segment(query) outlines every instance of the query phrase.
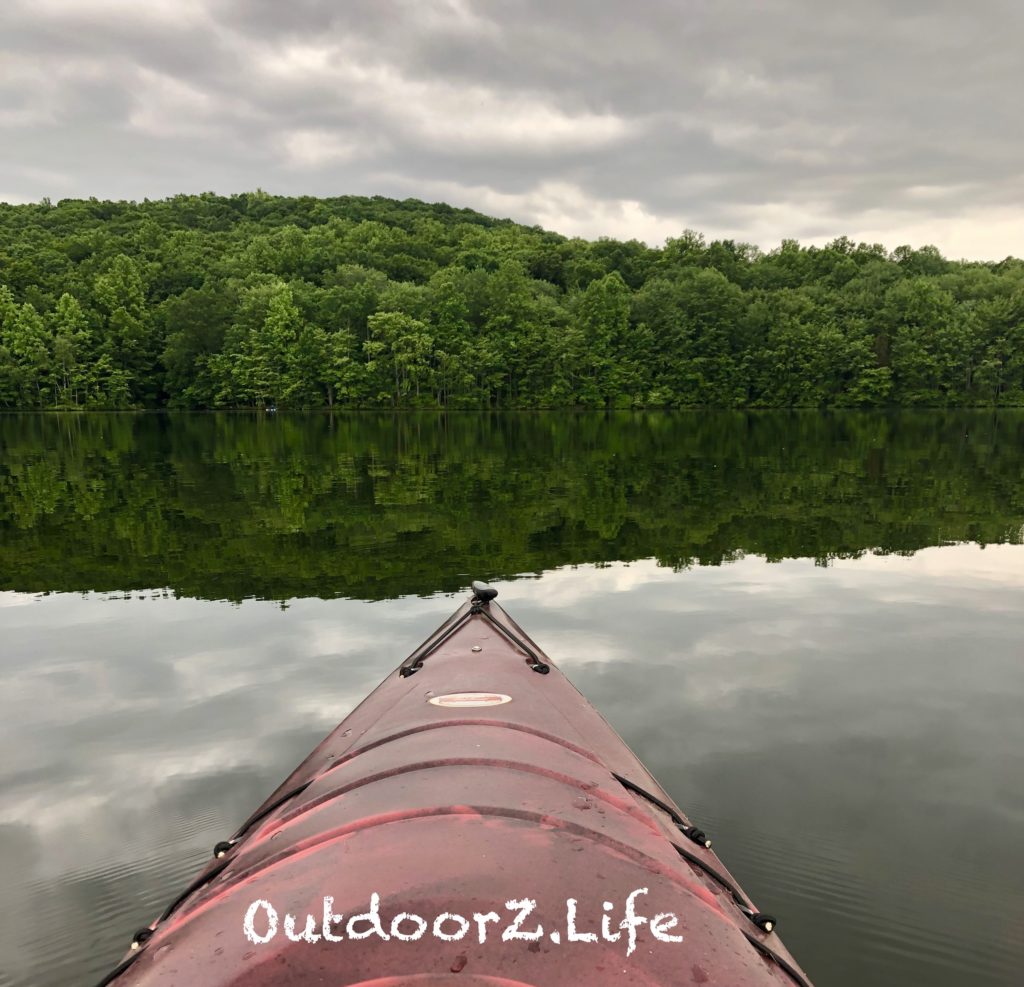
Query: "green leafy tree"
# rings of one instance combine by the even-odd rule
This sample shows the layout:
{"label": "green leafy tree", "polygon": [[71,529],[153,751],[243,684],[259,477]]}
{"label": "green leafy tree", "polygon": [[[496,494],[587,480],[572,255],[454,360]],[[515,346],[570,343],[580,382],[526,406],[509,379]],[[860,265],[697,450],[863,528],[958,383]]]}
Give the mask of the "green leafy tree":
{"label": "green leafy tree", "polygon": [[[296,360],[296,348],[303,325],[301,315],[294,303],[291,289],[281,282],[271,290],[264,322],[245,335],[234,374],[240,392],[257,405],[273,405],[291,393],[297,393],[301,385],[290,372],[297,366],[307,365],[308,355],[304,354]],[[315,345],[314,337],[306,336],[310,345]]]}
{"label": "green leafy tree", "polygon": [[372,382],[377,388],[377,399],[391,402],[396,407],[412,398],[417,404],[422,393],[430,387],[432,374],[433,339],[424,323],[402,312],[377,312],[369,320],[370,339],[364,343],[364,351],[367,357],[367,370]]}
{"label": "green leafy tree", "polygon": [[[199,288],[189,287],[179,294],[166,299],[159,308],[159,316],[162,320],[165,343],[160,359],[164,372],[163,386],[171,406],[187,407],[194,402],[198,393],[209,394],[210,385],[199,362],[200,358],[220,351],[232,319],[236,302],[227,286]],[[208,404],[207,400],[200,400],[199,404]]]}
{"label": "green leafy tree", "polygon": [[948,403],[951,380],[950,367],[957,344],[953,325],[955,306],[953,297],[925,278],[917,278],[894,285],[886,294],[884,313],[892,327],[892,368],[894,389],[897,399],[902,403],[913,405],[936,405]]}
{"label": "green leafy tree", "polygon": [[50,389],[50,378],[53,362],[50,336],[42,319],[31,304],[27,303],[17,306],[9,306],[0,302],[2,325],[2,346],[5,369],[0,389],[10,404],[25,408],[41,408],[47,405]]}
{"label": "green leafy tree", "polygon": [[85,405],[90,389],[90,364],[93,359],[93,338],[84,312],[78,300],[72,295],[65,293],[60,298],[49,320],[53,348],[52,375],[53,402],[56,407],[77,408]]}
{"label": "green leafy tree", "polygon": [[154,373],[158,343],[153,332],[152,320],[146,304],[145,289],[138,263],[128,255],[118,254],[105,273],[97,277],[93,285],[93,297],[103,318],[100,353],[108,357],[109,364],[128,385],[131,402],[139,404],[155,402],[158,394],[158,386]]}

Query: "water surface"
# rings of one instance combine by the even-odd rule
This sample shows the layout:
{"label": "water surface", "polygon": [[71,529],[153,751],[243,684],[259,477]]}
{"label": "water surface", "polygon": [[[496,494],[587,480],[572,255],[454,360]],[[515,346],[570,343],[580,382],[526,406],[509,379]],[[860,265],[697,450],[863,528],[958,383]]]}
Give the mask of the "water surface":
{"label": "water surface", "polygon": [[820,986],[1018,984],[1024,961],[1024,647],[1019,616],[1024,602],[1024,414],[905,415],[321,416],[0,417],[0,740],[7,755],[0,766],[0,985],[91,984],[118,959],[132,931],[162,909],[235,826],[345,713],[455,607],[470,577],[495,580],[501,600],[617,728],[678,802],[715,837],[716,848],[762,909],[780,916],[783,939]]}

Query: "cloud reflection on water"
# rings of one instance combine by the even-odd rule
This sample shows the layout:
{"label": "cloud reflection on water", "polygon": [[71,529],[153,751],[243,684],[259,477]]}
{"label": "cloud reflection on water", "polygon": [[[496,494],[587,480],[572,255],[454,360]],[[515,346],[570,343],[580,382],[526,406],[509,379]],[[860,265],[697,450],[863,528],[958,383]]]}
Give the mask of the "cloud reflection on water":
{"label": "cloud reflection on water", "polygon": [[[622,734],[681,804],[715,829],[725,859],[752,892],[792,918],[787,941],[812,973],[843,961],[867,983],[885,963],[912,979],[933,962],[913,929],[942,928],[964,954],[985,947],[993,985],[1021,945],[1012,935],[996,936],[1009,914],[1024,918],[1024,899],[1011,874],[1021,872],[1024,668],[1018,616],[1024,599],[1024,547],[959,545],[927,549],[910,557],[870,555],[822,567],[803,559],[767,565],[760,557],[675,572],[652,561],[561,569],[500,585],[500,600]],[[35,597],[4,592],[0,740],[12,754],[3,766],[0,841],[7,911],[17,916],[0,936],[0,964],[25,985],[46,956],[51,964],[35,984],[66,983],[66,961],[92,942],[90,969],[100,971],[115,958],[130,931],[173,894],[206,855],[354,705],[453,609],[456,599],[409,597],[372,604],[345,599],[231,604],[150,595],[125,601],[90,594]],[[878,918],[909,929],[897,958],[887,954]],[[929,973],[933,984],[953,983],[954,962]],[[840,921],[854,922],[864,940],[838,933]]]}

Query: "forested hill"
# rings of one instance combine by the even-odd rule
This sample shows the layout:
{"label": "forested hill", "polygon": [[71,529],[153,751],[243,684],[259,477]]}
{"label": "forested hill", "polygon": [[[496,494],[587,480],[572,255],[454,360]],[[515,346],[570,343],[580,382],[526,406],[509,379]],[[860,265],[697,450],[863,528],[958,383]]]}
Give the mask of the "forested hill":
{"label": "forested hill", "polygon": [[740,407],[1024,404],[1024,261],[1010,259],[994,264],[947,261],[932,247],[887,249],[838,239],[823,248],[803,248],[791,240],[766,254],[751,246],[683,233],[658,250],[635,241],[573,239],[443,205],[378,198],[282,198],[258,192],[225,197],[207,194],[139,203],[72,200],[0,207],[0,408],[103,408],[360,407],[483,408],[698,406]]}

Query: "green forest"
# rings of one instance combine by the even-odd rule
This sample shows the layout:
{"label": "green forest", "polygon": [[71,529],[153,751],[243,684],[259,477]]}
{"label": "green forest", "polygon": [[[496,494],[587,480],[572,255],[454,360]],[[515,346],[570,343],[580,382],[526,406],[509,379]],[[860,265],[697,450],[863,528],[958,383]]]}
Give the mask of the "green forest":
{"label": "green forest", "polygon": [[1024,261],[1011,258],[995,263],[949,261],[933,247],[887,249],[840,238],[819,249],[787,240],[771,252],[728,240],[710,242],[689,230],[656,249],[637,241],[575,239],[448,206],[378,198],[282,198],[259,191],[225,197],[207,193],[139,203],[83,200],[0,206],[0,409],[293,408],[539,409],[546,408],[998,406],[1024,404]]}
{"label": "green forest", "polygon": [[869,553],[902,553],[953,542],[1020,543],[1024,535],[1024,411],[901,411],[892,412],[722,411],[489,414],[364,413],[331,415],[1,415],[0,433],[0,589],[24,592],[167,590],[186,596],[223,599],[345,596],[368,599],[459,590],[473,578],[504,579],[576,564],[655,558],[663,566],[717,565],[752,553],[769,559],[812,558],[819,564]]}

